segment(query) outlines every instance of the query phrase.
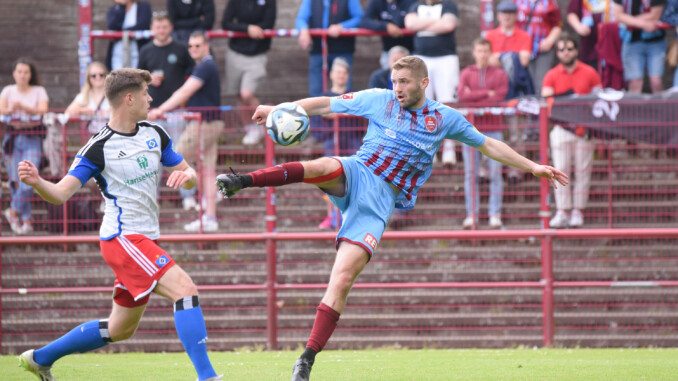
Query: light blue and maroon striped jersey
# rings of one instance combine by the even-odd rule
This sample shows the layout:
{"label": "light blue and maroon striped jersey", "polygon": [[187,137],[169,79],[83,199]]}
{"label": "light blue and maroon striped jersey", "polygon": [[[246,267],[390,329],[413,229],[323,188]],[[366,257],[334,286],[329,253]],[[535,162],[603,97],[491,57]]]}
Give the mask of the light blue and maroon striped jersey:
{"label": "light blue and maroon striped jersey", "polygon": [[474,147],[480,147],[485,141],[485,137],[457,111],[436,101],[427,98],[424,107],[417,109],[402,109],[399,104],[392,90],[372,89],[331,98],[331,111],[365,117],[370,121],[361,147],[356,155],[372,172],[401,190],[396,198],[396,207],[402,209],[411,209],[415,204],[419,187],[428,179],[431,173],[433,157],[444,139],[454,139]]}

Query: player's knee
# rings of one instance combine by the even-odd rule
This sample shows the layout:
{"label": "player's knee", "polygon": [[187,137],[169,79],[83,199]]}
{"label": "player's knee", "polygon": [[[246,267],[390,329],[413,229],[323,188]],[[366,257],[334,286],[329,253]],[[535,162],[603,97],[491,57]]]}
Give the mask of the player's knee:
{"label": "player's knee", "polygon": [[325,157],[306,162],[303,162],[305,175],[304,178],[310,178],[324,176],[329,174],[335,171],[341,167],[340,163],[336,160],[332,158]]}
{"label": "player's knee", "polygon": [[123,324],[117,325],[119,324],[112,325],[109,321],[109,333],[112,341],[115,342],[122,341],[126,340],[130,338],[135,334],[138,324]]}

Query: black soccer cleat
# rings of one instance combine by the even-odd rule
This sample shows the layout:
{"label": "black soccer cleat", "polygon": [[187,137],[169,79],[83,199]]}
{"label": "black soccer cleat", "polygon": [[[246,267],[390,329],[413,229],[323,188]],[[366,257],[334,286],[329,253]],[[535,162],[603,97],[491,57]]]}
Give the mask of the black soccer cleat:
{"label": "black soccer cleat", "polygon": [[293,373],[291,381],[309,381],[310,374],[313,362],[303,358],[299,358],[295,363],[293,369]]}
{"label": "black soccer cleat", "polygon": [[222,174],[216,177],[216,184],[220,193],[226,198],[230,198],[243,188],[242,180],[240,176],[236,174]]}

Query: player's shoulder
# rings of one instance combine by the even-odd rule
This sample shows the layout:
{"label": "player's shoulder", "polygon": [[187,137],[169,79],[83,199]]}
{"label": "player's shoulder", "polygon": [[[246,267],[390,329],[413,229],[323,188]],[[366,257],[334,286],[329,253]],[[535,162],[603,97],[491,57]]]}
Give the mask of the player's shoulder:
{"label": "player's shoulder", "polygon": [[79,150],[78,155],[83,156],[101,155],[103,151],[104,146],[114,135],[114,131],[107,126],[107,125],[102,128],[95,134],[91,136],[87,143]]}

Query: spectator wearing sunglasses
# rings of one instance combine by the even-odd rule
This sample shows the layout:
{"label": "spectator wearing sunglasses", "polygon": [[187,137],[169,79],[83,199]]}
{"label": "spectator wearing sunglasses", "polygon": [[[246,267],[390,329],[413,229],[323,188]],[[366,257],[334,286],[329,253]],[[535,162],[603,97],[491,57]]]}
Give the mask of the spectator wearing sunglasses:
{"label": "spectator wearing sunglasses", "polygon": [[[550,134],[550,141],[553,164],[572,178],[571,172],[574,166],[574,186],[565,188],[560,187],[554,191],[557,211],[555,215],[550,221],[550,228],[581,227],[584,223],[583,211],[587,203],[589,192],[594,152],[596,144],[588,135],[585,127],[565,124],[556,124]],[[560,64],[547,72],[543,80],[542,97],[548,97],[561,96],[573,94],[584,95],[601,88],[602,84],[600,76],[596,70],[578,59],[578,45],[575,39],[567,35],[563,35],[556,43],[556,55]]]}
{"label": "spectator wearing sunglasses", "polygon": [[65,111],[66,114],[73,115],[91,117],[92,119],[87,125],[88,134],[95,134],[98,130],[104,126],[110,113],[110,107],[104,92],[104,86],[105,78],[108,73],[106,66],[102,63],[96,61],[91,63],[87,66],[85,82],[80,91]]}

